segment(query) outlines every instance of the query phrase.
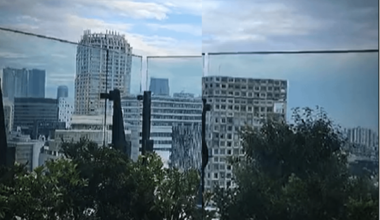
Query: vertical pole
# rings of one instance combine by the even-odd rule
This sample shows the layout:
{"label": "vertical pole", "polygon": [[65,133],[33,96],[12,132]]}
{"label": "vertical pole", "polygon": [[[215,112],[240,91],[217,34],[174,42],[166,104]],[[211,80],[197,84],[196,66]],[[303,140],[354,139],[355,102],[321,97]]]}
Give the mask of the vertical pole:
{"label": "vertical pole", "polygon": [[209,154],[207,145],[206,140],[206,113],[211,110],[211,107],[207,102],[205,98],[203,98],[202,101],[203,101],[202,120],[202,158],[201,177],[201,190],[202,212],[202,220],[204,217],[204,204],[205,206],[204,197],[204,192],[205,180],[204,182],[205,174],[205,169],[208,163],[209,158]]}
{"label": "vertical pole", "polygon": [[3,98],[1,86],[1,78],[0,80],[0,166],[6,166],[7,164],[7,149],[8,151],[7,144],[6,132],[5,123],[5,118],[3,104]]}
{"label": "vertical pole", "polygon": [[[151,91],[144,91],[143,100],[143,110],[142,129],[142,155],[145,156],[146,154],[147,149],[149,148],[150,142],[149,144],[150,139],[150,135],[151,117]],[[143,161],[144,161],[145,164],[145,158]]]}
{"label": "vertical pole", "polygon": [[[103,147],[107,146],[106,145],[106,134],[107,126],[106,128],[107,109],[107,99],[103,99],[105,100],[104,107],[105,105],[104,112],[104,117],[103,134]],[[108,93],[108,66],[109,54],[109,50],[107,47],[106,52],[106,77],[105,82],[106,80],[105,91],[106,89],[105,93]]]}

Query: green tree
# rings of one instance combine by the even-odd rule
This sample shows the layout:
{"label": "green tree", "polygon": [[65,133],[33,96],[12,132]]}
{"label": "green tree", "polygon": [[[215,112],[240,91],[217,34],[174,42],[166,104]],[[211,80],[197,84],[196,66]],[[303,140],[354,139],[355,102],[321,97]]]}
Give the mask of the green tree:
{"label": "green tree", "polygon": [[[0,219],[16,219],[16,217],[23,219],[56,219],[58,215],[62,219],[72,219],[72,212],[73,206],[71,206],[69,198],[66,197],[66,190],[86,183],[80,180],[74,164],[66,160],[60,160],[47,162],[46,167],[39,167],[30,173],[26,173],[24,165],[16,165],[10,168],[3,168],[2,177],[0,181]],[[61,187],[64,183],[65,187]]]}
{"label": "green tree", "polygon": [[234,170],[234,177],[238,187],[233,189],[218,189],[214,198],[220,211],[221,219],[266,219],[270,220],[327,219],[335,220],[342,219],[357,219],[366,216],[365,219],[378,219],[378,197],[374,196],[378,190],[373,183],[371,184],[358,177],[352,177],[348,171],[346,153],[341,150],[345,142],[343,137],[339,130],[327,116],[323,109],[313,110],[309,108],[302,109],[295,109],[293,115],[294,124],[279,123],[269,119],[258,129],[246,126],[241,133],[242,144],[245,152],[245,157],[231,160]]}
{"label": "green tree", "polygon": [[[14,219],[18,217],[25,219],[103,219],[134,219],[138,220],[155,219],[179,220],[184,219],[199,219],[196,204],[198,194],[199,180],[198,172],[194,170],[182,172],[176,169],[170,169],[164,168],[160,157],[156,153],[147,154],[145,164],[141,155],[137,162],[133,162],[124,154],[114,149],[106,148],[99,148],[97,144],[82,138],[78,143],[63,143],[61,147],[65,157],[57,160],[48,161],[45,166],[36,168],[32,173],[27,173],[22,165],[18,165],[8,168],[0,169],[0,219]],[[207,219],[211,219],[210,213],[206,212]]]}
{"label": "green tree", "polygon": [[196,204],[197,195],[199,184],[199,175],[194,169],[187,172],[181,172],[176,169],[171,169],[163,168],[163,164],[160,158],[156,153],[146,154],[146,164],[143,163],[143,156],[139,157],[137,162],[133,162],[125,155],[117,150],[106,148],[98,148],[96,144],[83,139],[77,143],[63,143],[62,149],[66,157],[76,164],[79,172],[82,178],[88,180],[88,185],[81,189],[75,190],[71,192],[80,192],[81,196],[75,203],[79,214],[89,207],[96,211],[94,215],[102,219],[192,219],[197,211]]}

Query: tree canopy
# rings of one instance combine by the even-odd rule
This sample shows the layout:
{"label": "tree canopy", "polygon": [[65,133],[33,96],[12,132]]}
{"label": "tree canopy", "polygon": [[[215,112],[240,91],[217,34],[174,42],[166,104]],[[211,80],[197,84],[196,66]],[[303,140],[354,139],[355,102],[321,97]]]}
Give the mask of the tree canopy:
{"label": "tree canopy", "polygon": [[[342,150],[346,142],[339,129],[327,116],[323,109],[295,109],[292,124],[268,119],[259,129],[247,126],[240,133],[241,142],[245,153],[243,157],[231,158],[230,162],[233,167],[234,181],[238,187],[224,189],[218,188],[215,193],[206,195],[207,201],[211,198],[215,204],[222,220],[248,219],[269,220],[311,220],[315,219],[340,220],[378,219],[378,174],[375,178],[369,175],[356,176],[349,172],[346,152]],[[200,180],[198,170],[183,171],[164,168],[159,156],[154,153],[145,155],[146,159],[145,164],[141,155],[136,163],[116,149],[98,147],[96,143],[82,138],[78,143],[63,143],[61,147],[64,157],[60,159],[48,161],[44,166],[36,168],[32,173],[26,172],[23,165],[17,164],[12,167],[0,167],[0,219],[85,219],[89,220],[112,219],[129,219],[133,220],[156,219],[178,220],[185,219],[201,219],[197,205]],[[205,219],[212,219],[214,212],[205,212]]]}
{"label": "tree canopy", "polygon": [[258,130],[248,126],[242,129],[241,136],[242,144],[245,154],[244,158],[236,158],[229,161],[233,166],[236,188],[222,189],[218,188],[214,199],[221,215],[221,219],[234,219],[301,220],[306,219],[310,220],[317,219],[343,220],[352,219],[378,219],[378,188],[370,176],[358,177],[351,175],[348,170],[347,155],[342,149],[346,142],[339,129],[327,116],[323,109],[313,110],[309,108],[302,109],[295,109],[293,115],[293,124],[280,123],[270,120],[266,121]]}
{"label": "tree canopy", "polygon": [[108,148],[99,148],[96,143],[83,139],[77,143],[63,143],[62,148],[65,158],[47,162],[44,167],[39,167],[29,174],[24,171],[22,165],[17,165],[2,171],[0,186],[0,219],[15,219],[16,215],[22,219],[70,219],[134,219],[138,220],[149,219],[195,219],[199,212],[196,206],[198,189],[200,181],[198,171],[192,170],[181,172],[176,169],[165,169],[159,156],[154,153],[146,155],[147,163],[143,165],[141,156],[136,163],[131,161],[126,155],[116,150]]}

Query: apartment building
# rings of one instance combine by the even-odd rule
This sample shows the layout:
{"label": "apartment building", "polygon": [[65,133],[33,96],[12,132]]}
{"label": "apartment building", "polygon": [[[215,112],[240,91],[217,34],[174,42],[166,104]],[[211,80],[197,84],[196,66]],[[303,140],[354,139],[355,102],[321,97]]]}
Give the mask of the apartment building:
{"label": "apartment building", "polygon": [[210,160],[205,172],[205,188],[209,190],[213,190],[214,186],[226,187],[233,186],[232,175],[232,167],[226,163],[227,158],[231,156],[238,156],[243,154],[243,150],[241,146],[238,132],[245,124],[255,127],[260,127],[262,120],[266,120],[270,116],[276,116],[280,119],[285,119],[286,114],[287,94],[287,80],[262,79],[215,76],[202,77],[202,91],[203,97],[207,99],[207,103],[212,106],[211,111],[207,113],[206,122],[206,139],[210,153],[213,157]]}

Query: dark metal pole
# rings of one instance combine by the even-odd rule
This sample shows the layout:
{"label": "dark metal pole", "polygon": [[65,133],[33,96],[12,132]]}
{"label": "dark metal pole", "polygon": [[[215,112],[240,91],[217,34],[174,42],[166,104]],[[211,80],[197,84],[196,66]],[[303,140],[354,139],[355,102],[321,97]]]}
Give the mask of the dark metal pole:
{"label": "dark metal pole", "polygon": [[[103,147],[107,146],[106,145],[106,133],[107,129],[106,125],[107,109],[107,99],[103,99],[105,100],[104,106],[105,104],[104,113],[104,122],[103,141]],[[109,49],[106,49],[106,77],[105,81],[106,81],[105,89],[105,93],[108,93],[108,70],[109,54]]]}
{"label": "dark metal pole", "polygon": [[[143,97],[143,101],[142,124],[142,147],[141,151],[143,156],[145,156],[148,149],[151,150],[150,132],[151,122],[151,91],[144,91]],[[143,161],[144,161],[145,164],[145,158]]]}
{"label": "dark metal pole", "polygon": [[1,78],[0,81],[0,166],[6,166],[7,164],[7,140],[6,136],[5,119],[3,102],[3,98],[1,86]]}
{"label": "dark metal pole", "polygon": [[202,211],[202,220],[204,216],[204,185],[205,169],[208,163],[209,155],[208,149],[206,141],[206,113],[211,110],[211,107],[207,102],[205,98],[203,98],[202,101],[203,101],[202,120],[202,158],[201,177],[201,193]]}

